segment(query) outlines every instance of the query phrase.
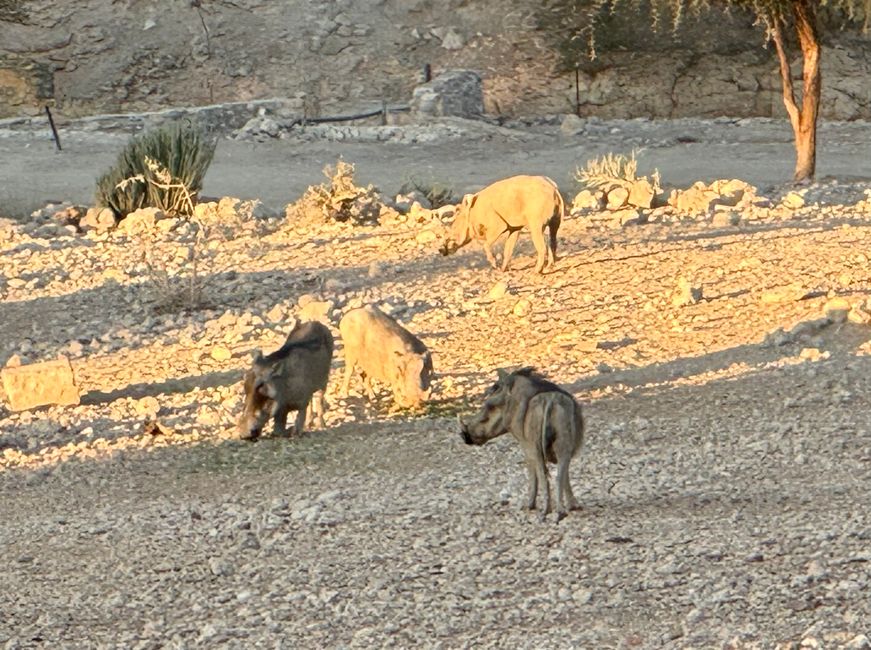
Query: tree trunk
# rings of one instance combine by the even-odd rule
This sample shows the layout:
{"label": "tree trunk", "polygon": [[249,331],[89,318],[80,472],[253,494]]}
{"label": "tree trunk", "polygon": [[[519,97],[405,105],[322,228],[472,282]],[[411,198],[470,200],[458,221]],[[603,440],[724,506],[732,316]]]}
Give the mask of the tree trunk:
{"label": "tree trunk", "polygon": [[803,74],[802,105],[800,110],[795,100],[789,64],[785,51],[780,19],[774,18],[772,28],[772,36],[778,55],[783,86],[783,99],[794,132],[796,153],[795,182],[804,183],[811,181],[815,174],[816,150],[816,135],[821,89],[820,48],[816,24],[816,14],[813,0],[793,0],[791,4],[797,34],[803,57]]}

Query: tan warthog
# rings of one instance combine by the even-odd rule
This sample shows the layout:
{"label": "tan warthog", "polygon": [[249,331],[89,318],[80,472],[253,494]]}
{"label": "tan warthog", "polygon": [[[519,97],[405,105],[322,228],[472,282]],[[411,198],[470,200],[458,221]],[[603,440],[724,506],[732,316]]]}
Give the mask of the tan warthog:
{"label": "tan warthog", "polygon": [[431,354],[422,342],[392,318],[373,306],[368,306],[350,310],[343,317],[339,326],[345,353],[345,372],[342,390],[343,395],[347,396],[355,368],[359,367],[367,394],[370,400],[374,399],[374,391],[371,384],[372,378],[385,384],[392,390],[396,404],[402,407],[416,406],[429,397],[433,371]]}
{"label": "tan warthog", "polygon": [[570,394],[538,374],[531,368],[524,368],[509,374],[499,370],[499,379],[488,391],[483,406],[470,420],[464,420],[458,416],[463,440],[469,445],[481,445],[498,436],[509,432],[517,439],[525,455],[529,476],[529,488],[526,507],[534,510],[540,483],[544,487],[546,503],[541,512],[542,519],[551,509],[550,488],[546,462],[557,463],[557,521],[566,516],[568,510],[578,508],[569,480],[569,463],[583,445],[584,423],[580,406]]}
{"label": "tan warthog", "polygon": [[[565,209],[564,201],[555,182],[547,177],[520,175],[498,181],[476,193],[464,196],[457,209],[454,221],[439,250],[444,255],[451,254],[474,239],[480,241],[489,262],[494,269],[497,265],[491,247],[503,234],[507,233],[501,268],[503,272],[508,270],[513,249],[522,230],[528,228],[537,253],[536,271],[542,273],[546,264],[552,266],[556,260],[557,234]],[[549,229],[549,245],[545,239],[544,228]]]}

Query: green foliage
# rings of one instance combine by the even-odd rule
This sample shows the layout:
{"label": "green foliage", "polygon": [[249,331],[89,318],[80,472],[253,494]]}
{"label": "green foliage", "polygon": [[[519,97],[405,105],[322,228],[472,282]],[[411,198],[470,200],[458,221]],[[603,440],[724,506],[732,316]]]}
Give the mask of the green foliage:
{"label": "green foliage", "polygon": [[120,155],[115,165],[97,180],[96,201],[98,206],[111,208],[120,219],[142,207],[157,207],[170,214],[191,215],[196,196],[202,187],[202,181],[214,155],[216,140],[209,138],[197,127],[176,123],[132,138]]}
{"label": "green foliage", "polygon": [[[563,69],[577,68],[592,72],[600,68],[599,55],[604,52],[619,50],[663,50],[676,45],[697,51],[701,50],[729,54],[752,44],[740,42],[747,37],[744,26],[755,24],[764,28],[767,34],[775,21],[789,22],[795,0],[545,0],[537,13],[538,28],[546,34],[559,54]],[[823,26],[841,26],[848,22],[861,22],[867,30],[871,16],[871,0],[820,0],[818,4]],[[711,11],[719,14],[712,20]]]}

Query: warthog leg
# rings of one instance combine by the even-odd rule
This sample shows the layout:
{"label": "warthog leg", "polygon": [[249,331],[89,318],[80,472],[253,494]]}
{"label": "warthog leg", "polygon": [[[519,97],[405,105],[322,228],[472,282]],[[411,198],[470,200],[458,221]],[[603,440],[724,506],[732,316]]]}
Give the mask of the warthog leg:
{"label": "warthog leg", "polygon": [[309,405],[307,423],[307,425],[313,425],[318,428],[324,428],[325,425],[323,416],[325,408],[324,403],[324,391],[316,391],[313,395]]}
{"label": "warthog leg", "polygon": [[304,430],[308,411],[309,403],[301,404],[297,413],[294,425],[294,434],[298,436],[302,434]]}
{"label": "warthog leg", "polygon": [[543,453],[539,453],[536,462],[536,469],[539,482],[543,484],[544,490],[545,503],[544,507],[539,509],[539,518],[543,521],[547,514],[551,513],[551,493],[548,472]]}
{"label": "warthog leg", "polygon": [[520,230],[514,230],[509,232],[504,248],[503,259],[501,269],[503,272],[508,270],[513,251],[520,234]]}
{"label": "warthog leg", "polygon": [[535,459],[532,455],[527,455],[528,485],[527,500],[526,498],[525,509],[530,510],[535,510],[538,491],[538,476]]}
{"label": "warthog leg", "polygon": [[341,392],[343,397],[348,397],[350,385],[356,361],[348,355],[347,357],[347,349],[346,347],[345,369]]}
{"label": "warthog leg", "polygon": [[557,522],[565,517],[568,509],[573,509],[573,501],[576,506],[569,482],[569,474],[568,470],[571,456],[560,457],[558,462],[557,479]]}
{"label": "warthog leg", "polygon": [[543,230],[535,229],[531,229],[530,233],[535,248],[537,252],[536,272],[542,273],[545,266],[548,247],[545,241]]}
{"label": "warthog leg", "polygon": [[277,407],[274,416],[274,427],[273,432],[275,436],[280,436],[282,437],[287,435],[287,429],[286,425],[289,409],[287,406]]}

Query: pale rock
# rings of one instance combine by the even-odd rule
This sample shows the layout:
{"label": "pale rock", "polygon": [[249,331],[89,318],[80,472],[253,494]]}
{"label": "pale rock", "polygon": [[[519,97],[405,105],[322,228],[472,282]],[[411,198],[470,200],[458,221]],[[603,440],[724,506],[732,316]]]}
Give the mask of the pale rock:
{"label": "pale rock", "polygon": [[487,297],[491,300],[495,301],[501,299],[507,295],[509,291],[509,286],[506,281],[502,280],[493,285],[489,291]]}
{"label": "pale rock", "polygon": [[578,135],[584,132],[586,125],[586,121],[574,113],[564,114],[561,120],[560,126],[560,130],[563,135],[570,137]]}
{"label": "pale rock", "polygon": [[520,317],[525,317],[530,313],[532,305],[530,299],[522,298],[516,302],[513,308],[512,312],[515,316]]}
{"label": "pale rock", "polygon": [[614,211],[623,208],[627,203],[629,195],[629,190],[624,187],[620,186],[612,189],[607,192],[606,205],[607,209]]}
{"label": "pale rock", "polygon": [[698,303],[703,298],[703,292],[701,287],[693,286],[689,280],[681,276],[677,282],[677,288],[673,296],[671,301],[674,306],[679,307]]}
{"label": "pale rock", "polygon": [[438,240],[438,235],[433,230],[428,229],[420,231],[416,234],[415,238],[418,243],[423,244],[429,244],[434,242]]}
{"label": "pale rock", "polygon": [[60,356],[56,360],[18,366],[5,366],[0,373],[5,392],[11,410],[16,411],[27,410],[42,406],[54,404],[63,405],[78,405],[80,399],[78,386],[75,381],[72,366],[66,357]]}
{"label": "pale rock", "polygon": [[87,210],[85,217],[79,221],[79,227],[84,231],[95,231],[98,235],[108,231],[116,226],[116,218],[114,212],[109,208],[92,207]]}
{"label": "pale rock", "polygon": [[153,230],[157,221],[164,218],[165,214],[158,208],[149,207],[139,209],[129,214],[122,220],[118,226],[118,231],[128,235],[136,235],[148,233]]}
{"label": "pale rock", "polygon": [[853,307],[846,298],[840,297],[835,297],[828,300],[823,307],[823,313],[828,319],[834,323],[842,323],[846,321]]}
{"label": "pale rock", "polygon": [[646,177],[635,181],[629,189],[627,200],[628,204],[639,208],[648,209],[652,207],[656,196],[656,192],[652,183]]}
{"label": "pale rock", "polygon": [[589,210],[602,210],[605,204],[604,193],[599,190],[593,191],[586,189],[579,192],[574,198],[571,205],[570,212],[575,212]]}
{"label": "pale rock", "polygon": [[216,361],[221,362],[226,361],[232,358],[232,353],[226,346],[219,345],[212,348],[210,352],[210,356]]}
{"label": "pale rock", "polygon": [[805,199],[802,192],[792,191],[783,197],[781,204],[788,209],[795,210],[802,208],[805,204]]}

